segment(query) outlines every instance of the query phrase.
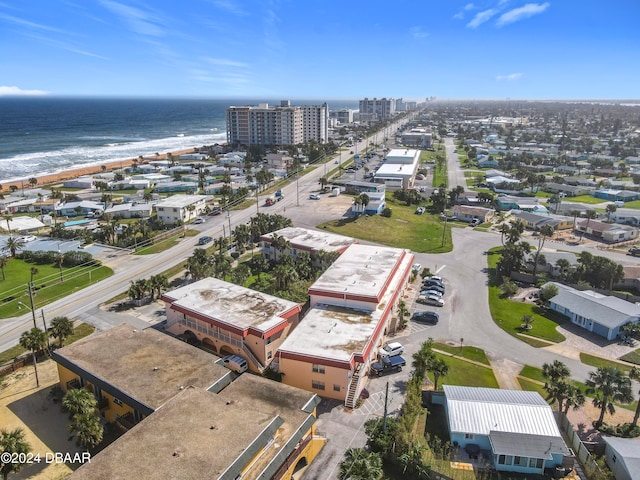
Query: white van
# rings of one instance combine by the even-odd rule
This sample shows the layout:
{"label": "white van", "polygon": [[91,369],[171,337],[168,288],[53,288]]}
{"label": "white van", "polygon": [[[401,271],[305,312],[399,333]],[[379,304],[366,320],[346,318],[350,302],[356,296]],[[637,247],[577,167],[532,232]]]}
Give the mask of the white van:
{"label": "white van", "polygon": [[241,373],[246,372],[248,368],[248,364],[245,359],[238,355],[228,355],[222,358],[223,365],[234,372]]}

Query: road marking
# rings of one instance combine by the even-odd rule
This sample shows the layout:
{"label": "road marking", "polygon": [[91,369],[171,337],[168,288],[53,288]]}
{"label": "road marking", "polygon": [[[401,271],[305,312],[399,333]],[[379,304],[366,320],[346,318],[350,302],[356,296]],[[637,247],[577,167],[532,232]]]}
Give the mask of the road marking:
{"label": "road marking", "polygon": [[441,267],[436,270],[436,273],[440,273],[445,267],[446,269],[446,265],[442,265]]}

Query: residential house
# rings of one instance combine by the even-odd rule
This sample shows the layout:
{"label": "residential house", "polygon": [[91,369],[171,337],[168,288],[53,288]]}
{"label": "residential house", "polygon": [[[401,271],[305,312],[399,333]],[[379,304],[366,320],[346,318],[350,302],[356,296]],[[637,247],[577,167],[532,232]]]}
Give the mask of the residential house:
{"label": "residential house", "polygon": [[85,216],[89,214],[97,216],[102,215],[106,206],[102,203],[87,200],[66,202],[57,206],[55,211],[57,217],[61,217],[66,216],[66,217]]}
{"label": "residential house", "polygon": [[365,194],[369,197],[369,202],[366,206],[363,204],[359,204],[354,201],[351,207],[352,214],[357,215],[365,214],[372,215],[376,215],[381,213],[386,206],[386,201],[385,192],[384,190],[380,192],[370,192]]}
{"label": "residential house", "polygon": [[28,216],[18,216],[12,217],[3,218],[0,222],[0,230],[10,233],[15,232],[22,234],[35,232],[41,228],[45,227],[45,224],[36,218]]}
{"label": "residential house", "polygon": [[623,265],[623,278],[621,282],[615,286],[620,286],[626,288],[632,288],[639,292],[640,292],[640,266],[634,265]]}
{"label": "residential house", "polygon": [[[545,271],[550,273],[555,279],[563,274],[557,263],[559,259],[567,260],[569,264],[568,272],[563,272],[568,273],[574,271],[579,266],[578,258],[575,254],[568,252],[561,252],[544,248],[538,259],[537,272]],[[535,252],[530,252],[525,255],[525,260],[528,264],[532,265],[535,258]]]}
{"label": "residential house", "polygon": [[89,337],[56,351],[52,355],[58,366],[60,385],[64,391],[74,388],[85,388],[95,395],[101,415],[106,421],[125,433],[73,473],[71,479],[151,478],[159,474],[174,479],[201,478],[204,471],[208,477],[226,480],[238,478],[279,478],[291,480],[294,472],[311,463],[326,441],[316,433],[316,407],[320,401],[316,395],[252,375],[239,375],[216,363],[216,357],[154,329],[139,330],[127,325],[122,325]]}
{"label": "residential house", "polygon": [[540,204],[537,198],[533,197],[520,197],[501,194],[494,200],[498,211],[518,210],[527,211],[529,212],[548,213],[548,210],[544,206]]}
{"label": "residential house", "polygon": [[264,161],[266,168],[270,169],[281,170],[285,171],[293,166],[294,161],[293,157],[289,156],[288,152],[280,151],[276,153],[270,153],[266,155]]}
{"label": "residential house", "polygon": [[543,190],[549,193],[561,193],[568,197],[578,196],[585,195],[589,194],[594,191],[594,188],[584,186],[564,184],[549,182],[544,185]]}
{"label": "residential house", "polygon": [[482,155],[477,157],[476,162],[477,160],[477,166],[480,168],[494,168],[499,166],[499,164],[497,160],[490,156],[489,156]]}
{"label": "residential house", "polygon": [[385,184],[380,183],[376,183],[361,181],[350,181],[345,184],[345,193],[350,194],[354,194],[376,192],[384,192],[386,188]]}
{"label": "residential house", "polygon": [[153,190],[158,193],[196,193],[199,188],[197,183],[190,182],[184,181],[173,181],[169,182],[158,183]]}
{"label": "residential house", "polygon": [[156,205],[156,210],[158,219],[168,225],[173,225],[177,223],[185,223],[199,216],[205,211],[206,205],[206,201],[209,197],[202,195],[174,195],[159,201]]}
{"label": "residential house", "polygon": [[444,403],[451,444],[475,456],[482,455],[497,471],[514,472],[529,474],[544,474],[546,470],[563,465],[564,457],[572,455],[564,442],[550,406],[538,392],[444,385],[444,398],[433,396],[434,403]]}
{"label": "residential house", "polygon": [[379,246],[353,244],[327,269],[309,289],[310,309],[301,322],[280,346],[272,366],[284,375],[282,381],[286,384],[309,390],[322,396],[344,401],[347,407],[354,408],[367,381],[370,365],[377,357],[378,348],[383,344],[386,335],[399,329],[395,315],[398,303],[406,292],[415,256],[408,250]]}
{"label": "residential house", "polygon": [[591,178],[577,177],[573,176],[571,177],[565,177],[564,182],[568,185],[577,185],[587,187],[592,187],[594,188],[598,186],[598,182],[595,181]]}
{"label": "residential house", "polygon": [[578,217],[583,217],[587,215],[587,212],[593,211],[593,212],[597,211],[594,208],[586,204],[579,203],[573,202],[564,202],[564,201],[558,204],[549,204],[550,210],[559,215],[573,215],[572,211],[573,212],[578,212]]}
{"label": "residential house", "polygon": [[629,225],[611,224],[591,219],[576,220],[575,231],[581,232],[595,238],[600,239],[608,243],[617,243],[634,239],[638,237],[639,229]]}
{"label": "residential house", "polygon": [[63,188],[68,188],[89,189],[95,189],[95,181],[99,180],[91,176],[82,176],[74,179],[65,180],[63,183]]}
{"label": "residential house", "polygon": [[544,225],[550,225],[556,230],[561,230],[572,229],[574,226],[573,218],[571,217],[552,215],[547,212],[546,214],[521,211],[511,211],[515,219],[525,224],[525,228],[532,230],[537,231]]}
{"label": "residential house", "polygon": [[640,227],[640,210],[627,208],[617,208],[616,211],[611,213],[610,216],[611,220],[618,224],[622,224],[631,225],[636,227]]}
{"label": "residential house", "polygon": [[626,202],[640,199],[640,192],[635,191],[612,189],[599,189],[592,193],[593,197],[600,198],[605,200],[614,201],[621,201]]}
{"label": "residential house", "polygon": [[162,299],[165,303],[167,320],[166,329],[173,334],[182,336],[185,340],[200,344],[205,349],[219,355],[237,354],[247,360],[250,370],[260,373],[270,364],[278,348],[299,322],[301,308],[299,304],[211,277],[200,280],[162,295]]}
{"label": "residential house", "polygon": [[613,474],[616,480],[640,480],[640,440],[637,438],[629,438],[609,437],[605,436],[601,438],[605,441],[605,459],[606,463]]}
{"label": "residential house", "polygon": [[572,323],[609,340],[615,339],[618,335],[621,327],[631,322],[638,322],[640,318],[640,306],[626,301],[616,297],[603,295],[590,290],[581,291],[568,286],[557,283],[553,283],[558,289],[559,294],[550,299],[549,308],[569,318]]}
{"label": "residential house", "polygon": [[467,222],[470,222],[474,220],[479,220],[481,224],[486,222],[494,216],[495,212],[493,209],[476,206],[458,205],[454,205],[451,209],[452,215],[456,217],[456,220]]}
{"label": "residential house", "polygon": [[121,218],[125,219],[136,218],[150,218],[153,209],[153,205],[148,203],[123,203],[121,204],[115,204],[105,210],[103,214],[109,218]]}

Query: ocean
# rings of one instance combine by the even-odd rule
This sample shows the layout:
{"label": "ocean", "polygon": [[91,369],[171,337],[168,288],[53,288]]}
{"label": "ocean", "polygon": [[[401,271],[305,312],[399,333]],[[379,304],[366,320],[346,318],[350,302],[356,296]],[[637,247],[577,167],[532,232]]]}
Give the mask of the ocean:
{"label": "ocean", "polygon": [[[254,105],[258,103],[280,104],[280,100],[234,99],[168,99],[54,98],[48,97],[28,98],[0,97],[0,182],[23,180],[36,176],[77,168],[113,162],[192,148],[226,142],[225,109],[232,105]],[[327,102],[330,109],[358,108],[358,100],[316,100],[292,100],[292,105],[313,105]]]}

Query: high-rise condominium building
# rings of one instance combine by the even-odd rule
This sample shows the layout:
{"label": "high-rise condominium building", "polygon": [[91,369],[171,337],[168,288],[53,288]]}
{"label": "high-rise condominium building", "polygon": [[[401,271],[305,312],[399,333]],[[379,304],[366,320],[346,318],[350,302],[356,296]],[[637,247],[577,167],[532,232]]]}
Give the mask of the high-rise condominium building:
{"label": "high-rise condominium building", "polygon": [[375,120],[391,118],[394,114],[396,110],[396,100],[384,98],[380,99],[375,98],[369,99],[365,97],[364,99],[359,101],[360,120]]}
{"label": "high-rise condominium building", "polygon": [[327,104],[310,106],[291,106],[290,101],[282,101],[280,106],[270,106],[266,103],[255,106],[231,106],[226,110],[227,142],[232,145],[293,145],[307,142],[313,140],[323,143],[328,142],[328,122],[329,116]]}

